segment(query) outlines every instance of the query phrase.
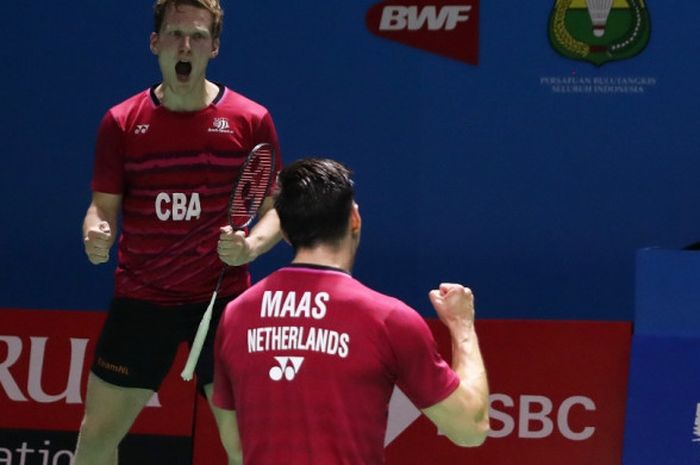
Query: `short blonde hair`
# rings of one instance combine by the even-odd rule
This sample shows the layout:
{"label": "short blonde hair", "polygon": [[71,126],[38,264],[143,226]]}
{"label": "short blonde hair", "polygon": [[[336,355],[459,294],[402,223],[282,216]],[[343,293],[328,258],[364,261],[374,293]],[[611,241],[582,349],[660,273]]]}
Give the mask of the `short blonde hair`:
{"label": "short blonde hair", "polygon": [[172,4],[176,7],[179,5],[190,5],[199,8],[205,9],[211,13],[213,18],[210,30],[212,38],[216,39],[220,37],[223,25],[223,18],[224,12],[220,4],[219,0],[156,0],[154,7],[154,32],[158,33],[160,32],[168,5]]}

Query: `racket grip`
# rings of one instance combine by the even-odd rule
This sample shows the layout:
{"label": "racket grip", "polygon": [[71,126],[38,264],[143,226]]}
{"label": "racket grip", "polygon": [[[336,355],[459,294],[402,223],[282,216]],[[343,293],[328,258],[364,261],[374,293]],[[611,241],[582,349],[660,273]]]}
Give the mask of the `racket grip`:
{"label": "racket grip", "polygon": [[180,375],[183,380],[188,381],[192,380],[194,372],[196,366],[205,340],[208,332],[212,315],[214,303],[217,296],[217,290],[213,294],[209,304],[200,322],[194,339],[191,346],[190,351],[185,366]]}

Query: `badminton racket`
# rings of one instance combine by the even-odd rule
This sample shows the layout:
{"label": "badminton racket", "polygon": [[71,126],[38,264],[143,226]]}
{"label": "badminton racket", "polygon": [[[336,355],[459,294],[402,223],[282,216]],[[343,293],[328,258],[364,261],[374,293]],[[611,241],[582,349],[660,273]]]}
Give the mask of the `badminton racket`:
{"label": "badminton racket", "polygon": [[[227,208],[228,224],[236,231],[244,229],[249,226],[255,217],[265,198],[269,195],[272,184],[275,165],[275,152],[273,146],[268,143],[260,143],[254,147],[245,160],[238,176],[233,185]],[[186,381],[191,380],[209,328],[214,305],[227,268],[225,265],[220,273],[213,293],[208,306],[200,322],[181,376]]]}

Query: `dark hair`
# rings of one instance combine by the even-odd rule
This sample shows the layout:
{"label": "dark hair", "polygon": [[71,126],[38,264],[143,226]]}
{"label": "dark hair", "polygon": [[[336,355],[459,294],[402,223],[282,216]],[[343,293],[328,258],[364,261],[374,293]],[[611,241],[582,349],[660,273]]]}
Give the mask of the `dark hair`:
{"label": "dark hair", "polygon": [[154,32],[160,33],[168,4],[172,4],[176,7],[180,5],[190,5],[199,8],[205,9],[212,14],[212,22],[210,30],[213,39],[219,38],[223,27],[223,9],[221,8],[219,0],[156,0],[154,7]]}
{"label": "dark hair", "polygon": [[279,189],[275,197],[275,207],[280,219],[282,229],[294,249],[311,247],[321,243],[337,243],[346,233],[354,197],[353,183],[350,177],[351,171],[340,163],[330,159],[307,158],[296,161],[279,172],[278,183]]}

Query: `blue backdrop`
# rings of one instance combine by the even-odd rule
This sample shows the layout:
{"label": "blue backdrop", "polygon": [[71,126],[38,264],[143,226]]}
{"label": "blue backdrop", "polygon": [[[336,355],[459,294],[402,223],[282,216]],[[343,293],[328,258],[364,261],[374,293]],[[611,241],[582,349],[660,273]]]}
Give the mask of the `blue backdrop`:
{"label": "blue backdrop", "polygon": [[[309,154],[338,158],[355,170],[364,229],[355,275],[361,280],[430,314],[426,292],[441,280],[462,281],[475,289],[480,317],[632,320],[635,250],[648,245],[679,247],[700,239],[700,217],[695,206],[700,194],[698,146],[700,46],[696,36],[700,2],[688,0],[648,1],[652,37],[639,56],[598,66],[561,57],[548,42],[548,19],[555,0],[524,3],[501,0],[480,2],[479,64],[474,66],[382,39],[368,32],[364,16],[375,1],[334,2],[310,0],[299,2],[223,0],[226,11],[222,53],[210,66],[209,76],[268,106],[275,120],[286,162]],[[0,195],[0,307],[103,309],[108,305],[114,263],[94,268],[83,256],[80,227],[90,196],[90,180],[96,127],[107,108],[159,80],[158,67],[148,48],[152,3],[107,0],[98,2],[14,2],[0,20],[4,35],[2,84],[4,157]],[[644,83],[640,92],[578,92],[558,89],[551,83],[567,77]],[[289,259],[290,249],[283,244],[254,265],[255,279]]]}

